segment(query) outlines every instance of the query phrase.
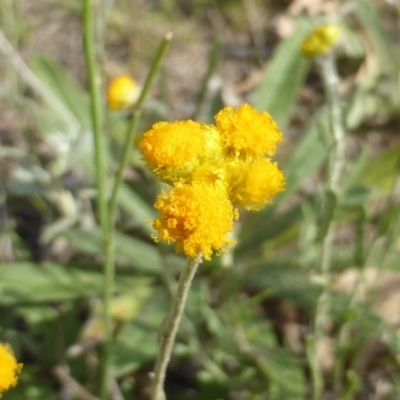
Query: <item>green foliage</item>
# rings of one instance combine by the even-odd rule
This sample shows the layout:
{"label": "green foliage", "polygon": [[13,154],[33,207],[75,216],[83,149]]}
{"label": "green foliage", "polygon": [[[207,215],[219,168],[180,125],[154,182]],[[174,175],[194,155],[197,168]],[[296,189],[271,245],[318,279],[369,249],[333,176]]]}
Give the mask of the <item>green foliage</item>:
{"label": "green foliage", "polygon": [[[355,399],[368,389],[378,400],[399,398],[398,333],[395,317],[388,310],[398,303],[399,182],[400,147],[397,135],[400,115],[398,25],[389,7],[374,1],[355,0],[349,13],[341,13],[344,36],[337,49],[348,144],[340,197],[325,188],[332,146],[329,114],[314,63],[300,55],[299,46],[310,28],[310,18],[294,17],[278,2],[254,2],[254,9],[291,19],[293,34],[283,39],[269,38],[273,23],[252,21],[241,1],[218,2],[161,1],[159,6],[104,1],[105,7],[131,16],[130,27],[118,20],[98,36],[104,35],[105,45],[99,42],[105,78],[115,69],[130,70],[133,58],[146,58],[150,50],[141,48],[157,32],[169,29],[171,23],[157,25],[153,21],[180,21],[172,51],[192,52],[189,58],[168,58],[160,80],[145,106],[140,128],[143,132],[156,121],[197,114],[208,123],[221,107],[238,98],[272,114],[285,136],[277,155],[287,181],[286,190],[261,212],[242,214],[234,234],[238,245],[231,251],[202,264],[193,284],[167,378],[168,399],[302,400],[311,398],[313,385],[306,345],[312,336],[320,295],[325,289],[330,300],[328,338],[336,352],[323,389],[327,398]],[[0,81],[1,95],[19,74],[14,96],[1,97],[0,151],[0,342],[9,342],[24,366],[17,387],[4,394],[4,399],[56,399],[63,395],[78,399],[72,385],[55,373],[59,367],[67,367],[69,377],[91,393],[95,393],[100,345],[103,335],[101,297],[104,289],[102,239],[95,194],[92,129],[82,54],[71,62],[67,49],[18,47],[20,36],[10,37],[16,55],[22,54],[28,61],[23,69],[8,56],[2,59],[0,68],[8,67]],[[118,197],[115,241],[116,281],[111,307],[113,336],[112,373],[125,399],[146,399],[157,348],[157,334],[170,305],[177,278],[186,261],[173,247],[153,241],[154,200],[161,187],[144,169],[135,138],[131,161]],[[113,185],[130,113],[105,113],[106,156],[110,169],[104,179],[108,190]],[[260,68],[250,57],[236,61],[225,54],[227,26],[234,44],[249,36],[248,50],[254,50],[257,39],[268,39],[269,58]],[[51,13],[61,16],[61,27],[78,18],[79,1],[68,4],[35,0],[36,6]],[[333,219],[336,227],[330,276],[323,276],[320,269],[321,243]],[[7,26],[7,35],[24,30],[27,43],[34,40],[36,19],[16,8],[15,26]],[[238,91],[227,70],[235,77],[256,72],[258,79],[248,94]],[[207,50],[186,44],[184,32],[212,43]],[[387,397],[379,397],[374,374],[388,387]],[[193,87],[173,88],[187,74]],[[67,32],[71,42],[80,41],[80,32]],[[344,279],[351,271],[356,278],[353,287]],[[1,21],[7,21],[8,7],[1,6]],[[153,15],[147,26],[144,17],[150,7]],[[137,69],[138,82],[147,73]],[[222,86],[213,89],[215,76]],[[144,7],[137,14],[131,7]],[[187,69],[188,59],[195,60]]]}
{"label": "green foliage", "polygon": [[292,108],[296,102],[299,90],[301,89],[310,66],[310,62],[302,56],[299,50],[300,45],[303,39],[309,31],[308,25],[303,23],[296,26],[296,33],[286,40],[281,42],[274,51],[269,63],[263,80],[255,93],[254,106],[261,110],[267,110],[277,122],[282,131],[285,131],[290,120]]}

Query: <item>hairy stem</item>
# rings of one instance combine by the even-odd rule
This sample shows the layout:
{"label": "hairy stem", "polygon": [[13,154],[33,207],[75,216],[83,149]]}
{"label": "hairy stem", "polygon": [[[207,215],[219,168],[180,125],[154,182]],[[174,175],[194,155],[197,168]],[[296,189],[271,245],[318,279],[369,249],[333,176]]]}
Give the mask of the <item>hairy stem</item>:
{"label": "hairy stem", "polygon": [[315,319],[312,357],[314,358],[312,362],[312,369],[314,384],[314,391],[313,396],[314,400],[320,399],[322,395],[324,385],[321,367],[319,357],[319,346],[329,324],[329,319],[328,314],[330,305],[329,286],[331,267],[333,243],[335,227],[334,216],[341,193],[340,188],[341,179],[345,165],[346,147],[345,131],[340,98],[338,91],[339,78],[336,69],[335,61],[333,55],[329,55],[320,59],[318,64],[328,102],[330,123],[330,130],[332,138],[332,149],[329,159],[329,170],[323,203],[324,203],[323,218],[325,218],[321,245],[320,261],[322,278],[324,282],[322,292],[318,300]]}
{"label": "hairy stem", "polygon": [[182,272],[179,281],[175,297],[170,311],[165,320],[161,329],[159,341],[159,349],[156,361],[154,373],[154,378],[152,390],[151,400],[165,400],[164,390],[163,388],[168,364],[170,360],[178,328],[182,317],[191,283],[198,267],[201,262],[201,254],[196,258],[190,260],[185,268]]}

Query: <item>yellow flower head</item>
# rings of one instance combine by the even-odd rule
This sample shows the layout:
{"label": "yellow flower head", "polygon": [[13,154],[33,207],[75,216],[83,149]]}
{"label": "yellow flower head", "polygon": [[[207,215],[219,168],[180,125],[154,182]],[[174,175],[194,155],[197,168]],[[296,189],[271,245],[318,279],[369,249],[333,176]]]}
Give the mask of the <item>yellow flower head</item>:
{"label": "yellow flower head", "polygon": [[259,158],[251,162],[238,161],[234,162],[230,169],[231,180],[230,197],[234,204],[245,209],[255,211],[259,210],[267,204],[272,202],[273,197],[278,193],[283,191],[285,186],[285,180],[282,172],[278,169],[277,164],[272,162],[268,159],[263,158]]}
{"label": "yellow flower head", "polygon": [[161,216],[154,221],[153,226],[158,232],[158,237],[170,243],[176,241],[176,250],[184,252],[187,256],[192,258],[196,257],[201,253],[205,259],[210,259],[213,250],[220,252],[225,250],[227,246],[236,244],[227,234],[233,229],[233,220],[239,216],[232,206],[223,187],[208,185],[202,182],[196,182],[191,184],[178,185],[170,190],[168,194],[162,193],[158,198],[154,207],[161,212]]}
{"label": "yellow flower head", "polygon": [[139,97],[140,91],[139,87],[133,78],[128,75],[121,75],[112,80],[109,85],[107,91],[107,104],[109,109],[113,111],[117,111],[125,109],[129,107],[135,103]]}
{"label": "yellow flower head", "polygon": [[195,169],[203,162],[207,160],[214,161],[221,155],[222,149],[218,132],[214,128],[189,120],[187,121],[179,121],[170,123],[166,122],[160,122],[154,125],[150,130],[145,133],[140,145],[140,149],[146,160],[148,169],[157,175],[162,180],[168,183],[172,183],[179,180],[187,180]]}
{"label": "yellow flower head", "polygon": [[17,363],[11,348],[8,344],[0,344],[0,398],[3,392],[13,387],[17,384],[18,377],[17,376],[20,372],[22,368],[22,364]]}
{"label": "yellow flower head", "polygon": [[188,257],[195,258],[201,253],[208,260],[214,251],[221,252],[236,243],[227,235],[232,231],[234,219],[238,219],[238,211],[233,208],[234,204],[249,210],[259,210],[266,204],[271,202],[274,195],[284,190],[285,182],[284,177],[277,164],[264,157],[275,154],[277,143],[283,139],[276,123],[267,112],[259,112],[246,103],[236,109],[229,106],[220,111],[215,118],[217,126],[200,124],[192,121],[159,122],[144,134],[140,147],[148,169],[157,175],[159,179],[174,186],[169,192],[160,194],[154,206],[161,214],[153,223],[153,227],[159,232],[155,239],[162,239],[169,243],[176,243],[176,251],[183,251]]}
{"label": "yellow flower head", "polygon": [[223,143],[227,148],[228,152],[237,157],[252,157],[261,156],[265,154],[272,155],[276,152],[276,144],[282,141],[282,135],[276,123],[270,115],[266,112],[259,112],[247,104],[243,105],[235,109],[229,106],[220,111],[215,117],[217,128],[221,135]]}
{"label": "yellow flower head", "polygon": [[301,49],[302,54],[308,57],[316,57],[321,55],[327,53],[338,40],[340,35],[341,31],[340,27],[336,25],[323,25],[314,29],[310,35],[302,42]]}

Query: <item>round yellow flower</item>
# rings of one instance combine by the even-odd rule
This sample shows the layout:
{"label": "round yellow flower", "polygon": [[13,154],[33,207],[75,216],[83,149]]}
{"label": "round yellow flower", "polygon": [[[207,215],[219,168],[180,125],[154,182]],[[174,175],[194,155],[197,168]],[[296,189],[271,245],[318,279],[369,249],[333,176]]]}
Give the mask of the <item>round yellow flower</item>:
{"label": "round yellow flower", "polygon": [[259,210],[267,204],[272,202],[273,197],[278,193],[283,191],[285,186],[285,180],[283,174],[278,168],[277,163],[274,163],[267,159],[263,158],[259,158],[252,162],[242,162],[238,161],[233,164],[230,169],[230,180],[231,178],[230,197],[234,204],[245,209],[255,211]]}
{"label": "round yellow flower", "polygon": [[282,141],[282,135],[276,123],[270,115],[266,112],[259,112],[248,104],[244,104],[235,109],[229,106],[220,111],[215,117],[216,125],[221,135],[223,142],[229,153],[236,157],[255,157],[265,155],[273,155],[276,151],[276,144]]}
{"label": "round yellow flower", "polygon": [[172,183],[179,180],[187,180],[195,169],[203,162],[207,160],[215,161],[216,158],[221,156],[222,149],[219,134],[215,128],[189,120],[188,121],[164,122],[157,123],[148,131],[144,135],[140,145],[140,149],[146,160],[148,169],[154,173],[162,180],[168,183]]}
{"label": "round yellow flower", "polygon": [[109,85],[107,91],[107,104],[109,109],[113,111],[117,111],[125,109],[131,106],[137,101],[140,94],[140,89],[134,79],[128,75],[121,75],[112,80]]}
{"label": "round yellow flower", "polygon": [[308,57],[316,57],[323,54],[327,53],[336,42],[338,41],[341,31],[340,27],[336,25],[323,25],[314,29],[310,35],[302,42],[301,49],[302,54]]}
{"label": "round yellow flower", "polygon": [[11,348],[8,344],[0,344],[0,398],[3,392],[13,387],[17,384],[18,376],[22,368],[22,364],[17,363]]}
{"label": "round yellow flower", "polygon": [[170,243],[175,242],[177,251],[183,251],[187,256],[192,258],[196,257],[201,253],[205,259],[210,259],[213,251],[221,252],[225,250],[227,246],[234,245],[235,241],[227,236],[233,228],[233,219],[238,217],[238,213],[232,206],[223,187],[208,185],[202,182],[196,182],[192,184],[179,185],[171,189],[168,194],[161,193],[155,204],[155,208],[161,212],[161,216],[154,221],[153,226],[158,232],[158,237]]}

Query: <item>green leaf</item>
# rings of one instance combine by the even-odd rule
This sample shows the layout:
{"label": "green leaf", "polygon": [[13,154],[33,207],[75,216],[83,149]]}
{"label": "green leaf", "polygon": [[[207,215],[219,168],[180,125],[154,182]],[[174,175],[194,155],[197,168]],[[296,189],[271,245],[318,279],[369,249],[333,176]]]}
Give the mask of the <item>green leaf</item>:
{"label": "green leaf", "polygon": [[299,189],[310,176],[316,172],[328,156],[330,150],[330,146],[326,138],[326,132],[329,132],[329,126],[327,112],[320,112],[311,122],[308,128],[300,139],[289,159],[288,159],[284,168],[284,173],[287,181],[286,190],[279,197],[281,202],[283,202]]}
{"label": "green leaf", "polygon": [[289,199],[304,183],[308,179],[317,171],[327,157],[329,153],[330,148],[325,138],[325,133],[328,129],[327,124],[326,112],[321,112],[313,121],[304,135],[296,146],[294,151],[287,162],[284,171],[286,179],[286,191],[278,195],[274,200],[274,205],[265,207],[263,210],[250,216],[246,221],[241,232],[241,237],[239,241],[239,253],[250,251],[276,235],[295,228],[303,216],[299,207],[292,210],[288,210],[277,215],[274,214],[276,207]]}
{"label": "green leaf", "polygon": [[321,288],[311,282],[305,271],[299,269],[298,260],[288,260],[284,258],[274,260],[260,261],[256,263],[257,259],[253,261],[254,265],[246,274],[244,278],[245,285],[252,290],[267,291],[268,295],[290,300],[299,307],[310,312],[314,307]]}
{"label": "green leaf", "polygon": [[[19,263],[4,263],[0,269],[0,304],[10,305],[15,304],[33,304],[54,301],[64,301],[96,295],[101,292],[104,282],[102,270],[86,270],[69,265],[63,265],[51,263],[37,264],[26,262]],[[126,291],[130,291],[135,302],[142,302],[150,293],[147,287],[152,278],[140,276],[132,276],[125,274],[116,277],[116,288],[119,294],[115,299],[115,304],[123,305],[125,309],[120,308],[120,313],[133,315],[134,310],[139,304],[124,303],[124,298]]]}
{"label": "green leaf", "polygon": [[337,200],[337,196],[332,190],[328,189],[325,191],[325,195],[323,201],[321,213],[321,220],[320,220],[318,237],[320,241],[327,235],[332,219],[333,221],[334,213],[336,208]]}
{"label": "green leaf", "polygon": [[364,206],[373,199],[373,192],[371,186],[361,185],[352,185],[347,188],[340,200],[340,205],[343,206],[352,208],[362,206]]}
{"label": "green leaf", "polygon": [[[184,264],[185,260],[181,257],[174,255],[170,255],[164,258],[161,255],[160,251],[156,246],[126,235],[117,232],[115,236],[115,244],[116,262],[129,265],[130,268],[149,273],[158,273],[170,265],[179,268]],[[102,253],[101,238],[101,233],[99,229],[88,231],[90,232],[77,229],[71,229],[63,234],[68,238],[75,249],[81,251],[86,254],[97,255]]]}
{"label": "green leaf", "polygon": [[300,45],[310,27],[306,24],[298,24],[296,31],[291,37],[280,43],[274,52],[271,59],[268,63],[264,79],[256,91],[253,105],[258,109],[268,111],[277,122],[281,130],[285,131],[289,121],[291,110],[310,67],[310,61],[303,57],[299,51]]}
{"label": "green leaf", "polygon": [[77,125],[82,129],[87,130],[91,129],[89,106],[89,99],[86,93],[83,92],[72,79],[61,65],[45,56],[38,55],[30,63],[32,70],[46,90],[45,93],[45,98],[47,105],[56,110],[61,117],[72,124]]}
{"label": "green leaf", "polygon": [[273,386],[277,399],[303,400],[305,392],[305,379],[300,362],[286,350],[278,347],[263,350],[259,348],[258,356],[259,364],[267,378],[271,381],[271,386]]}
{"label": "green leaf", "polygon": [[134,190],[123,184],[120,188],[118,196],[118,203],[123,210],[132,218],[131,224],[134,226],[138,226],[145,232],[151,234],[155,233],[154,229],[152,228],[151,224],[145,222],[155,220],[156,212],[154,207],[147,202]]}
{"label": "green leaf", "polygon": [[2,265],[0,269],[0,304],[31,303],[68,300],[91,295],[100,291],[103,283],[102,274],[96,271],[85,271],[56,264],[46,264],[40,265],[27,262],[19,263],[7,263]]}
{"label": "green leaf", "polygon": [[382,154],[374,158],[367,163],[365,165],[359,176],[359,184],[371,187],[381,194],[386,195],[390,193],[397,178],[399,172],[400,160],[400,145],[386,151]]}
{"label": "green leaf", "polygon": [[[115,250],[117,263],[118,262],[126,264],[127,263],[134,268],[154,273],[160,271],[162,267],[162,261],[159,252],[156,247],[144,242],[131,237],[126,236],[116,232],[115,239]],[[102,250],[101,239],[101,233],[99,229],[93,230],[89,232],[77,229],[72,229],[65,233],[65,236],[69,239],[74,248],[83,252],[83,253],[92,255],[101,254]]]}
{"label": "green leaf", "polygon": [[365,0],[359,0],[355,2],[355,13],[360,20],[366,31],[370,37],[376,50],[380,57],[382,69],[396,73],[399,64],[398,55],[398,43],[393,43],[389,35],[385,30],[379,13],[377,13],[376,5],[369,1]]}
{"label": "green leaf", "polygon": [[157,333],[168,310],[169,302],[164,291],[157,290],[151,300],[147,302],[136,319],[124,325],[120,333],[117,338],[114,348],[114,376],[119,377],[131,373],[149,362],[154,360],[157,352]]}
{"label": "green leaf", "polygon": [[272,240],[278,243],[290,241],[296,234],[303,217],[301,207],[298,205],[281,213],[274,213],[274,208],[268,208],[251,216],[246,222],[241,230],[238,240],[238,246],[235,250],[235,254],[241,259],[245,259],[250,252],[257,250],[266,240],[270,245]]}

